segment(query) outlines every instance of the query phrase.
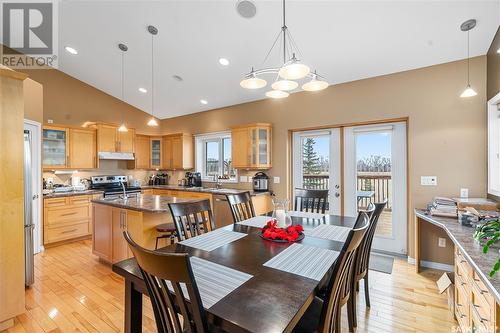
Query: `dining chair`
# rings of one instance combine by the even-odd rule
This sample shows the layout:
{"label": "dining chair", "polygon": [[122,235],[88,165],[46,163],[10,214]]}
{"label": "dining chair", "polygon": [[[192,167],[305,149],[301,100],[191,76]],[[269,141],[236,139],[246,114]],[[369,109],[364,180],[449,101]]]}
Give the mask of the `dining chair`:
{"label": "dining chair", "polygon": [[226,197],[230,207],[234,223],[240,222],[246,220],[250,218],[255,217],[255,212],[250,193],[248,192],[244,192],[236,194],[227,194]]}
{"label": "dining chair", "polygon": [[357,251],[355,256],[354,263],[353,276],[351,290],[353,300],[349,305],[353,308],[348,312],[351,312],[353,316],[352,321],[355,328],[357,325],[355,290],[359,290],[359,282],[362,278],[364,280],[365,300],[366,306],[370,308],[370,305],[368,275],[369,271],[369,263],[373,239],[375,233],[379,218],[383,210],[387,203],[387,199],[380,203],[375,203],[372,211],[368,230]]}
{"label": "dining chair", "polygon": [[210,202],[207,198],[203,200],[173,203],[169,203],[169,206],[176,229],[176,234],[178,241],[180,241],[206,233],[215,229],[214,217],[211,208]]}
{"label": "dining chair", "polygon": [[[365,213],[360,211],[355,227],[350,231],[346,240],[332,268],[332,274],[327,284],[326,295],[324,300],[316,296],[313,301],[292,332],[310,333],[309,332],[329,333],[333,332],[340,333],[341,319],[341,309],[344,304],[351,302],[351,284],[355,253],[362,241],[369,227],[369,216]],[[353,331],[352,323],[349,321],[349,330]],[[348,312],[353,308],[348,306]]]}
{"label": "dining chair", "polygon": [[295,200],[294,201],[294,210],[299,211],[312,212],[324,214],[326,210],[328,201],[328,194],[329,190],[317,190],[309,189],[295,188],[294,193]]}
{"label": "dining chair", "polygon": [[[152,305],[158,333],[189,332],[209,332],[206,316],[191,265],[188,253],[170,253],[154,251],[143,248],[132,240],[128,232],[124,230],[124,236],[137,262],[145,282]],[[188,295],[189,303],[185,300]]]}

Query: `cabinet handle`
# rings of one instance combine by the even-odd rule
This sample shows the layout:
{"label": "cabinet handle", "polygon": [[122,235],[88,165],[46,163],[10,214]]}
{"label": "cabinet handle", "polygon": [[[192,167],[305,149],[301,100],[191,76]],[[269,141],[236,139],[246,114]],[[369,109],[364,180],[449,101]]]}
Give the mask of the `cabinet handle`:
{"label": "cabinet handle", "polygon": [[62,234],[72,233],[73,232],[77,231],[79,229],[70,229],[72,230],[63,231]]}
{"label": "cabinet handle", "polygon": [[70,212],[72,213],[61,214],[61,216],[68,216],[77,214],[77,212]]}
{"label": "cabinet handle", "polygon": [[479,320],[481,323],[488,322],[488,320],[481,317],[478,311],[477,310],[480,306],[475,304],[471,304],[473,305],[473,309],[476,315],[479,319]]}

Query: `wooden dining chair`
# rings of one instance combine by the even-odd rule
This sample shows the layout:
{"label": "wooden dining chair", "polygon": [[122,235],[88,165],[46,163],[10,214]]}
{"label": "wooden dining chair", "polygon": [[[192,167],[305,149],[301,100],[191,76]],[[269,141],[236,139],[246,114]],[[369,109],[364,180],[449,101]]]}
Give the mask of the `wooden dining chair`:
{"label": "wooden dining chair", "polygon": [[[169,253],[154,251],[143,248],[133,241],[127,231],[124,231],[124,236],[137,262],[145,282],[152,305],[157,329],[159,333],[204,332],[209,332],[205,311],[203,307],[200,295],[192,269],[188,253]],[[181,284],[186,287],[187,295],[185,295]],[[189,296],[189,304],[186,300],[186,296]],[[169,283],[173,291],[169,290]]]}
{"label": "wooden dining chair", "polygon": [[255,217],[255,212],[250,193],[248,192],[244,192],[236,194],[227,194],[226,197],[230,207],[233,219],[233,223],[242,222],[240,221],[246,220],[250,218]]}
{"label": "wooden dining chair", "polygon": [[317,190],[307,189],[295,188],[294,193],[295,200],[294,201],[294,211],[300,211],[320,213],[324,214],[326,210],[328,201],[328,190]]}
{"label": "wooden dining chair", "polygon": [[351,289],[353,301],[349,305],[353,308],[349,311],[353,314],[352,322],[354,327],[357,327],[356,304],[355,290],[359,290],[359,282],[362,278],[364,280],[365,300],[366,306],[370,308],[370,305],[368,275],[369,271],[369,263],[373,239],[377,226],[379,218],[383,210],[387,203],[387,199],[383,202],[379,203],[375,203],[371,214],[369,228],[356,253],[354,263],[353,276]]}
{"label": "wooden dining chair", "polygon": [[[292,332],[310,333],[309,332],[329,333],[333,332],[340,333],[341,313],[341,309],[344,304],[350,303],[351,297],[351,292],[352,274],[356,249],[359,247],[369,227],[369,216],[365,213],[360,211],[355,227],[350,231],[346,240],[333,266],[331,278],[328,282],[326,292],[326,296],[324,300],[316,296],[313,301]],[[353,331],[352,323],[349,321],[350,331]],[[348,306],[348,311],[353,308]]]}
{"label": "wooden dining chair", "polygon": [[215,229],[214,219],[209,199],[205,199],[205,200],[174,203],[169,203],[169,206],[176,229],[176,234],[178,241],[180,241],[206,233]]}

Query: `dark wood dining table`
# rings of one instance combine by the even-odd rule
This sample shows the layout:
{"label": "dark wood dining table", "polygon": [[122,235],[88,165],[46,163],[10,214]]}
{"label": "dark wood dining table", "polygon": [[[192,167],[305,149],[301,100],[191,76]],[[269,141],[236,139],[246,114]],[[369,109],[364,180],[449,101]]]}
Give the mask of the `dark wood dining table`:
{"label": "dark wood dining table", "polygon": [[[177,243],[158,250],[168,252],[183,252],[253,275],[253,277],[206,310],[208,321],[228,332],[290,332],[297,323],[313,300],[315,293],[328,279],[330,271],[319,281],[263,266],[270,259],[288,247],[289,243],[278,243],[262,239],[259,228],[236,224],[232,224],[223,228],[248,235],[209,252],[185,246]],[[134,257],[114,264],[112,268],[114,272],[125,278],[125,332],[142,332],[142,296],[148,293],[140,271]],[[322,224],[350,227],[354,226],[356,218],[332,215],[327,215],[320,219],[305,218],[292,216],[292,224],[301,224],[306,231]],[[341,242],[306,236],[300,244],[339,251],[344,243]]]}

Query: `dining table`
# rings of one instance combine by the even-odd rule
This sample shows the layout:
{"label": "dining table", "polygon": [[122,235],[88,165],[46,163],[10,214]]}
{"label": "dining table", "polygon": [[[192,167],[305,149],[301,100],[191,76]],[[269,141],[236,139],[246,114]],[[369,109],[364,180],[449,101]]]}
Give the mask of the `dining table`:
{"label": "dining table", "polygon": [[[332,273],[332,264],[321,278],[315,279],[269,267],[265,264],[293,244],[287,242],[279,243],[261,238],[262,230],[258,227],[236,223],[217,229],[221,229],[246,234],[243,237],[210,251],[175,243],[156,251],[165,252],[187,253],[192,257],[197,257],[248,274],[252,277],[214,304],[205,309],[208,322],[227,332],[291,332],[315,297],[316,292],[326,284]],[[135,257],[113,264],[112,270],[125,279],[125,306],[124,327],[126,333],[142,332],[142,309],[143,295],[149,295]],[[356,221],[355,217],[321,214],[299,214],[291,215],[291,225],[302,225],[305,237],[296,244],[340,252],[345,240],[323,239],[320,234],[313,234],[317,227],[334,226],[352,229]]]}

